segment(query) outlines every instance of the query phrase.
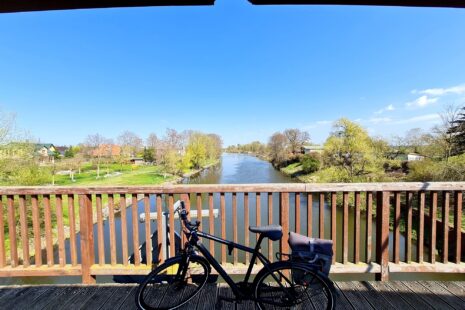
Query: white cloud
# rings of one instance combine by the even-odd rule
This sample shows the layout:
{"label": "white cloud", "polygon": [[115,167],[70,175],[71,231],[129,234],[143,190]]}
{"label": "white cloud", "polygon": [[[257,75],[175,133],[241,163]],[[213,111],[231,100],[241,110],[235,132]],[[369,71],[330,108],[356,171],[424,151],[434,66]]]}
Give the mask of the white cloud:
{"label": "white cloud", "polygon": [[408,118],[395,121],[396,124],[402,124],[420,122],[425,122],[436,121],[440,119],[440,115],[435,113],[433,114],[428,114],[415,116]]}
{"label": "white cloud", "polygon": [[333,121],[327,120],[320,120],[322,121],[317,121],[301,127],[302,130],[306,130],[313,129],[319,127],[323,127],[329,125],[333,123]]}
{"label": "white cloud", "polygon": [[437,102],[439,98],[433,98],[426,96],[428,95],[424,95],[411,102],[407,102],[406,105],[408,107],[419,107],[421,108],[431,104],[433,104]]}
{"label": "white cloud", "polygon": [[461,84],[463,85],[459,85],[447,88],[433,88],[417,91],[416,92],[420,94],[432,96],[441,96],[449,94],[455,94],[459,95],[465,93],[465,84]]}
{"label": "white cloud", "polygon": [[368,120],[369,123],[375,124],[384,123],[388,123],[392,121],[392,119],[387,117],[373,117]]}
{"label": "white cloud", "polygon": [[395,109],[394,105],[392,104],[389,105],[373,113],[377,115],[378,115],[388,111],[394,111]]}

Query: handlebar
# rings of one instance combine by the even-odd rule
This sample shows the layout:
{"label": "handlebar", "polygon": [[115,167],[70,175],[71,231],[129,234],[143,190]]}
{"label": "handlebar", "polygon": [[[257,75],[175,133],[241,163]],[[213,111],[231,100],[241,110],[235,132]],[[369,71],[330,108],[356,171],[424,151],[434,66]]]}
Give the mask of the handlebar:
{"label": "handlebar", "polygon": [[190,232],[194,230],[197,230],[200,225],[200,221],[196,221],[195,223],[190,222],[188,219],[188,212],[186,209],[184,201],[180,200],[178,200],[173,206],[175,210],[175,212],[179,212],[179,215],[181,220],[184,225],[189,231]]}

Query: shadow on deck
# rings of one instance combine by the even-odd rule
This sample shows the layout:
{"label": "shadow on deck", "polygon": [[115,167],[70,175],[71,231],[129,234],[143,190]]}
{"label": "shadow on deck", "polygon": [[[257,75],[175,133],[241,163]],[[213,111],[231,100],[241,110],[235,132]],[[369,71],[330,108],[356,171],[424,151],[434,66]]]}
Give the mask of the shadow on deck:
{"label": "shadow on deck", "polygon": [[[410,281],[374,282],[352,282],[336,282],[337,295],[336,300],[337,309],[458,309],[465,309],[465,282]],[[22,286],[0,287],[0,308],[5,309],[131,309],[135,309],[134,295],[136,290],[136,285],[102,285],[91,286],[78,285],[48,286]],[[227,286],[215,284],[207,284],[206,288],[191,302],[179,309],[234,309],[234,304],[219,300],[219,296],[232,297],[232,292]],[[246,302],[239,305],[238,309],[254,309],[254,303]]]}

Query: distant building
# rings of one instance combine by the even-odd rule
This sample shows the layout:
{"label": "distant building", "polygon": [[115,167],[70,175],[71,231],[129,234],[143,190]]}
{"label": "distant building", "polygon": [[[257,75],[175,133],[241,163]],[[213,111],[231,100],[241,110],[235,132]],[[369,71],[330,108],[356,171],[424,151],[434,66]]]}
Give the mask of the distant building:
{"label": "distant building", "polygon": [[58,156],[63,157],[65,156],[65,152],[70,148],[67,146],[57,146],[55,147],[56,151],[61,155]]}
{"label": "distant building", "polygon": [[35,144],[34,150],[34,154],[38,157],[40,163],[52,163],[54,162],[57,151],[54,145],[50,143],[44,143],[46,144],[38,143],[40,144]]}
{"label": "distant building", "polygon": [[423,160],[425,157],[419,154],[415,153],[411,153],[407,154],[407,161],[416,161]]}
{"label": "distant building", "polygon": [[131,157],[130,159],[130,163],[136,165],[141,165],[145,164],[145,162],[143,158],[139,157]]}
{"label": "distant building", "polygon": [[413,153],[395,152],[390,152],[386,154],[389,159],[391,159],[403,161],[417,161],[422,160],[426,157],[417,153]]}
{"label": "distant building", "polygon": [[322,145],[304,145],[301,150],[303,154],[320,153],[321,153],[325,150],[324,149]]}
{"label": "distant building", "polygon": [[119,156],[121,153],[121,148],[119,145],[111,144],[102,144],[97,148],[91,151],[91,155],[94,157],[110,157]]}

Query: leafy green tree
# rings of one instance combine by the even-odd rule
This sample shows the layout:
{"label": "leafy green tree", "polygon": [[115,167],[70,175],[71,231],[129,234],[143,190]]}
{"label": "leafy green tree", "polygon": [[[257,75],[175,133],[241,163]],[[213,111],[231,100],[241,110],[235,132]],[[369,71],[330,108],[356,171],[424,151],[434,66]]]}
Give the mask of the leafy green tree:
{"label": "leafy green tree", "polygon": [[342,179],[336,181],[342,181],[351,182],[364,180],[382,173],[382,168],[379,162],[383,155],[373,139],[369,136],[366,130],[359,125],[345,118],[341,118],[340,120],[336,121],[333,127],[333,131],[330,136],[326,141],[324,145],[324,155],[326,164],[337,168]]}
{"label": "leafy green tree", "polygon": [[320,166],[320,162],[316,157],[308,155],[306,155],[302,157],[301,162],[302,172],[306,174],[314,173],[315,172],[319,170]]}
{"label": "leafy green tree", "polygon": [[448,129],[448,133],[452,134],[452,154],[454,155],[463,154],[465,151],[465,107],[463,107],[456,120],[453,121],[449,130]]}
{"label": "leafy green tree", "polygon": [[154,153],[155,155],[155,150],[151,148],[144,148],[143,153],[143,158],[145,162],[149,162],[150,163],[154,162],[154,157],[155,159]]}

